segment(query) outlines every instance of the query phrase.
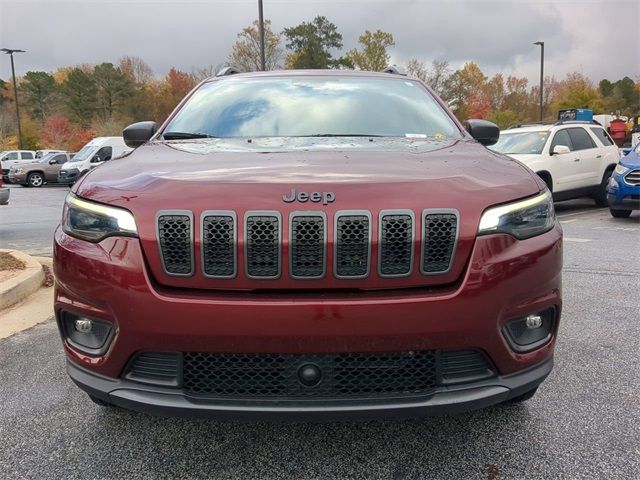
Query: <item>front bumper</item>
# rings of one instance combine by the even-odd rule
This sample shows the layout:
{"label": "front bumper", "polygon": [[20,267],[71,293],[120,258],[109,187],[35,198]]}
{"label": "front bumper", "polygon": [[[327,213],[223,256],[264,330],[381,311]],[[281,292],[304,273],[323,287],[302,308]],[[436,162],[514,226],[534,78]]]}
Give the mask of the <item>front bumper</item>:
{"label": "front bumper", "polygon": [[635,210],[640,209],[640,185],[630,185],[626,183],[624,179],[625,175],[614,174],[609,183],[607,190],[607,200],[611,209],[616,210]]}
{"label": "front bumper", "polygon": [[17,184],[22,184],[26,183],[26,174],[20,174],[13,172],[10,171],[8,177],[10,183]]}
{"label": "front bumper", "polygon": [[[71,377],[92,395],[122,406],[160,413],[224,415],[228,413],[260,416],[273,410],[275,414],[296,415],[349,412],[351,416],[395,411],[413,414],[442,411],[457,411],[478,408],[512,398],[542,382],[551,368],[557,321],[548,342],[529,352],[514,352],[501,331],[508,320],[554,307],[560,315],[561,302],[562,233],[558,224],[552,231],[520,242],[505,234],[477,237],[465,272],[456,284],[433,288],[418,288],[360,292],[248,292],[166,288],[158,286],[150,274],[138,239],[113,237],[96,244],[80,241],[57,229],[54,242],[55,310],[59,321],[63,312],[112,322],[116,333],[106,353],[98,357],[81,353],[63,337]],[[495,367],[497,376],[478,382],[439,389],[429,397],[362,403],[319,405],[279,403],[257,407],[254,403],[193,402],[180,391],[146,386],[124,379],[128,364],[137,352],[154,351],[266,354],[317,354],[343,352],[399,352],[442,349],[475,349],[483,351]]]}
{"label": "front bumper", "polygon": [[4,187],[0,187],[0,205],[4,205],[8,204],[10,196],[10,189]]}
{"label": "front bumper", "polygon": [[69,184],[73,183],[79,179],[81,175],[79,169],[70,169],[66,170],[61,170],[58,175],[57,182],[63,184]]}
{"label": "front bumper", "polygon": [[145,413],[167,416],[201,417],[225,419],[286,420],[330,420],[376,418],[399,418],[443,414],[453,414],[488,407],[514,398],[540,385],[552,370],[554,358],[550,357],[540,363],[513,374],[500,376],[469,384],[440,388],[429,396],[380,401],[291,401],[256,402],[256,400],[204,402],[186,395],[174,389],[144,385],[123,379],[112,379],[99,376],[69,361],[67,365],[67,371],[72,380],[84,391],[108,403]]}

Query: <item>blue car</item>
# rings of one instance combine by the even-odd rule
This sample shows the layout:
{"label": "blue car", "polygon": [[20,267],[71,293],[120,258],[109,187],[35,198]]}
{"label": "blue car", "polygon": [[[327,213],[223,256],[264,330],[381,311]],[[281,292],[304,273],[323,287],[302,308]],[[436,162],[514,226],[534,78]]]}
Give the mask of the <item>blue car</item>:
{"label": "blue car", "polygon": [[625,157],[621,159],[610,179],[607,188],[607,198],[612,216],[618,218],[625,218],[630,216],[632,210],[640,209],[640,143],[638,143]]}

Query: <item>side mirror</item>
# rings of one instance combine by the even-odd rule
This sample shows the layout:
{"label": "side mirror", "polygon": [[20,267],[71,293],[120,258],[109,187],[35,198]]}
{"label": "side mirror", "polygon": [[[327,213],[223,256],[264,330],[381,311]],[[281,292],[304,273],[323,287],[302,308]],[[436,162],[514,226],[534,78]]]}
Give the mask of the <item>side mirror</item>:
{"label": "side mirror", "polygon": [[499,127],[493,123],[482,119],[470,119],[464,122],[464,126],[468,133],[480,143],[486,146],[493,145],[498,141],[500,133]]}
{"label": "side mirror", "polygon": [[58,162],[54,159],[50,159],[48,162],[49,165],[52,165],[57,163]]}
{"label": "side mirror", "polygon": [[132,148],[136,148],[142,145],[152,138],[157,130],[156,122],[150,121],[144,121],[142,122],[138,122],[130,125],[123,130],[123,137],[126,145]]}
{"label": "side mirror", "polygon": [[90,163],[98,163],[102,162],[102,160],[100,156],[96,155],[94,155],[90,161]]}
{"label": "side mirror", "polygon": [[570,153],[570,148],[564,145],[555,145],[552,150],[551,154],[554,155],[560,155]]}

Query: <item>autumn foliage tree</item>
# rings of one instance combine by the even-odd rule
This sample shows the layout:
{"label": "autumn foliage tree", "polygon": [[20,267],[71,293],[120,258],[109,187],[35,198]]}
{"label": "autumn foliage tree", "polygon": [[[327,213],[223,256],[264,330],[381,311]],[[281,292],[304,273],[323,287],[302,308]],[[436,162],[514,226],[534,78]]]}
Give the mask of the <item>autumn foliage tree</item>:
{"label": "autumn foliage tree", "polygon": [[357,69],[368,71],[380,71],[389,65],[389,61],[390,57],[387,49],[394,46],[395,42],[392,34],[381,30],[377,30],[373,32],[366,30],[359,38],[358,40],[362,48],[358,49],[354,48],[346,53],[345,56]]}
{"label": "autumn foliage tree", "polygon": [[[260,45],[259,24],[257,20],[250,26],[245,28],[237,35],[238,39],[232,47],[229,57],[229,63],[247,72],[254,71],[259,71],[261,68],[261,56]],[[265,48],[265,66],[266,70],[273,70],[280,67],[283,51],[281,45],[281,35],[273,32],[271,28],[271,24],[270,20],[264,20],[264,26]]]}

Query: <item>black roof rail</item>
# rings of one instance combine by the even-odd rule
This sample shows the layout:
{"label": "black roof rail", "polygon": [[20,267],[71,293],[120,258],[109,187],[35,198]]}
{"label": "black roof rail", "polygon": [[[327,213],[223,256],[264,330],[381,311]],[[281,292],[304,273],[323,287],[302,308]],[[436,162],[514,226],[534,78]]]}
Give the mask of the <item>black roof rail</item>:
{"label": "black roof rail", "polygon": [[599,125],[601,124],[594,120],[560,120],[553,124],[556,125],[579,124],[592,124]]}
{"label": "black roof rail", "polygon": [[215,76],[218,77],[226,76],[236,74],[243,73],[241,70],[235,67],[231,66],[227,66],[218,71]]}
{"label": "black roof rail", "polygon": [[383,73],[393,74],[405,76],[407,75],[401,68],[396,66],[397,65],[391,65],[384,69],[380,71]]}

